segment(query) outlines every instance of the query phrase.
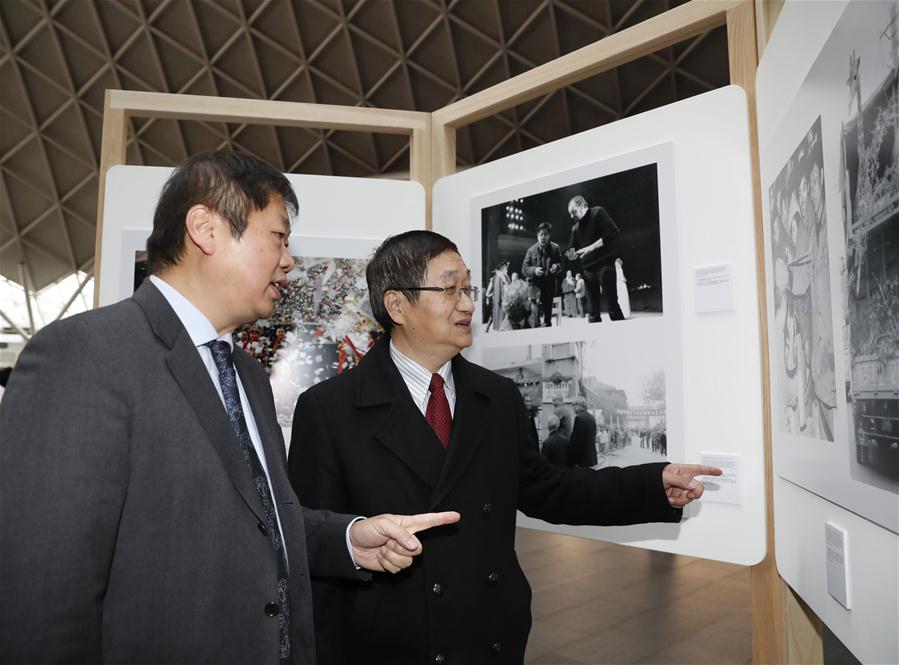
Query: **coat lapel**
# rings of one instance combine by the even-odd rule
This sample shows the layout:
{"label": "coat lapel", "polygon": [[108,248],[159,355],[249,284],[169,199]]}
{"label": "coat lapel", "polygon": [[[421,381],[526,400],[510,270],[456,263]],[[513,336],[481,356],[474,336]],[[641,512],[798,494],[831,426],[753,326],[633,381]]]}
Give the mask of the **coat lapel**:
{"label": "coat lapel", "polygon": [[146,280],[133,297],[143,309],[153,331],[169,349],[165,357],[166,363],[198,420],[206,432],[232,482],[243,500],[260,521],[264,521],[262,505],[234,433],[217,392],[193,343],[180,321],[163,296],[150,281]]}
{"label": "coat lapel", "polygon": [[357,371],[358,377],[356,408],[378,408],[386,409],[386,418],[374,428],[374,438],[395,455],[423,482],[431,489],[435,487],[444,467],[447,454],[434,433],[412,400],[403,380],[389,355],[389,339],[385,336],[364,358]]}
{"label": "coat lapel", "polygon": [[471,378],[468,362],[460,355],[453,360],[453,379],[455,384],[456,398],[451,437],[447,452],[447,459],[430,501],[428,510],[434,510],[445,498],[467,469],[473,457],[485,438],[490,420],[489,397],[478,390]]}

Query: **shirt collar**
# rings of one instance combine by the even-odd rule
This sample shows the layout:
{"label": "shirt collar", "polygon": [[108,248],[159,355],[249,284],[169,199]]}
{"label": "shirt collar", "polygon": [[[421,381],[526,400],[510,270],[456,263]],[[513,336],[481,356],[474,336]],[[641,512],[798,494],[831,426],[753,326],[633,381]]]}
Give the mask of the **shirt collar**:
{"label": "shirt collar", "polygon": [[151,274],[149,278],[167,301],[186,330],[195,346],[200,347],[211,341],[216,339],[227,342],[233,351],[233,342],[231,333],[219,336],[213,325],[199,309],[177,290],[159,277]]}
{"label": "shirt collar", "polygon": [[[398,349],[391,339],[389,345],[390,354],[397,368],[407,384],[424,382],[425,386],[430,383],[432,372],[404,354]],[[443,379],[445,383],[445,387],[449,392],[451,396],[455,396],[455,391],[452,370],[452,361],[450,360],[443,364],[436,373],[440,375]]]}

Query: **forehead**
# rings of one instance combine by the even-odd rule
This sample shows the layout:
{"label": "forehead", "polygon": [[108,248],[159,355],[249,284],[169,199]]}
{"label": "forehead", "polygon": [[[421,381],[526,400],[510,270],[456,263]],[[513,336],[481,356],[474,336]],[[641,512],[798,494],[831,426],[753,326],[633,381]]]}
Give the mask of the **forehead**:
{"label": "forehead", "polygon": [[260,224],[264,224],[272,226],[283,226],[289,233],[290,227],[290,218],[284,201],[280,194],[272,193],[270,196],[268,205],[262,210],[252,210],[248,217],[248,225],[255,221]]}
{"label": "forehead", "polygon": [[448,250],[431,259],[428,263],[427,268],[427,279],[445,279],[447,280],[469,278],[471,272],[459,254],[453,251]]}

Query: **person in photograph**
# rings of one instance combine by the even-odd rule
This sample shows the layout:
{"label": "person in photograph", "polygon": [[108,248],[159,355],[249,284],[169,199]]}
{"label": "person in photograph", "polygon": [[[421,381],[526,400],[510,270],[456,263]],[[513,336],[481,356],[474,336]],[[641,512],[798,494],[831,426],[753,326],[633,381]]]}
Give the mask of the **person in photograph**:
{"label": "person in photograph", "polygon": [[559,418],[555,415],[550,415],[547,420],[548,435],[543,444],[541,451],[546,460],[555,466],[562,468],[569,468],[573,466],[570,461],[571,455],[570,442],[568,438],[560,432],[560,425]]}
{"label": "person in photograph", "polygon": [[577,308],[577,316],[580,318],[584,318],[587,312],[586,291],[586,285],[581,273],[577,273],[575,279],[575,292],[574,292]]}
{"label": "person in photograph", "polygon": [[509,261],[503,261],[494,271],[487,288],[485,295],[485,300],[489,309],[490,313],[486,328],[487,333],[492,327],[496,330],[502,330],[505,319],[504,309],[502,305],[503,295],[506,288],[509,284],[510,280],[508,275]]}
{"label": "person in photograph", "polygon": [[538,434],[537,419],[538,408],[533,405],[533,400],[529,393],[523,393],[523,400],[527,416],[528,426],[528,432],[537,450],[539,450],[539,445],[540,443]]}
{"label": "person in photograph", "polygon": [[285,451],[265,370],[234,343],[231,332],[240,325],[271,316],[293,263],[286,244],[298,199],[285,176],[257,158],[224,151],[198,154],[177,167],[162,189],[147,246],[150,275],[130,299],[49,324],[34,335],[22,352],[0,408],[0,663],[175,663],[311,665],[316,661],[309,572],[363,582],[369,575],[357,567],[383,572],[407,568],[421,548],[414,531],[458,519],[458,515],[402,517],[383,515],[369,519],[301,508],[287,478]]}
{"label": "person in photograph", "polygon": [[576,283],[572,274],[572,271],[568,270],[564,279],[563,279],[561,288],[562,292],[562,303],[563,315],[567,317],[575,317],[577,314],[577,306],[575,294]]}
{"label": "person in photograph", "polygon": [[522,274],[528,279],[532,286],[532,296],[539,306],[539,319],[544,327],[550,327],[552,323],[552,309],[558,280],[557,276],[562,268],[562,254],[559,245],[550,240],[552,226],[546,222],[541,222],[537,228],[537,242],[527,250],[522,266]]}
{"label": "person in photograph", "polygon": [[555,395],[552,400],[555,415],[560,418],[560,427],[561,431],[566,437],[570,437],[573,429],[575,414],[574,409],[569,405],[565,403],[564,398],[560,395]]}
{"label": "person in photograph", "polygon": [[605,303],[611,320],[622,320],[624,316],[618,303],[616,277],[613,260],[617,257],[617,239],[620,233],[619,228],[602,206],[590,207],[583,196],[578,195],[571,198],[568,204],[568,213],[573,222],[566,258],[570,260],[580,259],[585,281],[590,322],[601,322],[601,294],[605,294]]}
{"label": "person in photograph", "polygon": [[570,442],[571,455],[570,460],[573,466],[593,467],[597,464],[596,442],[597,436],[597,427],[595,418],[587,409],[587,402],[585,397],[579,396],[573,400],[575,415]]}
{"label": "person in photograph", "polygon": [[616,283],[616,295],[618,304],[624,319],[630,318],[631,314],[630,302],[626,278],[623,269],[623,260],[619,257],[615,259]]}
{"label": "person in photograph", "polygon": [[387,333],[358,367],[310,388],[300,396],[295,411],[289,460],[290,477],[304,505],[362,514],[386,510],[401,512],[412,507],[455,510],[463,516],[459,523],[430,530],[421,535],[424,549],[416,564],[392,579],[376,573],[370,583],[342,583],[322,578],[316,581],[315,605],[320,663],[522,663],[531,622],[529,586],[515,558],[514,543],[517,511],[558,524],[616,524],[680,520],[682,507],[703,493],[695,474],[720,474],[718,469],[696,465],[659,464],[605,469],[562,469],[550,464],[533,446],[519,387],[512,381],[466,360],[460,352],[472,344],[472,319],[478,290],[471,286],[469,270],[451,239],[419,229],[388,238],[375,252],[366,271],[372,311]]}
{"label": "person in photograph", "polygon": [[509,285],[504,290],[501,304],[504,315],[504,322],[499,330],[515,330],[533,327],[533,322],[536,321],[535,307],[530,298],[528,284],[520,278],[518,273],[512,272]]}

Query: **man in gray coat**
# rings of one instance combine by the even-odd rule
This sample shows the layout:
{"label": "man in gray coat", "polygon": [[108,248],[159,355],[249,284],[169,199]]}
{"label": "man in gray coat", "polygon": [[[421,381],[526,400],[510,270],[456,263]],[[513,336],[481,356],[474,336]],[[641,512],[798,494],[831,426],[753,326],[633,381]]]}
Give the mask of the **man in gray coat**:
{"label": "man in gray coat", "polygon": [[287,249],[290,217],[297,209],[297,199],[285,177],[258,159],[220,151],[198,155],[178,168],[163,188],[147,247],[151,277],[126,301],[51,324],[34,336],[21,355],[0,410],[0,662],[313,664],[315,660],[309,573],[353,579],[367,576],[358,567],[393,573],[409,565],[421,548],[414,531],[458,519],[457,514],[405,517],[385,515],[357,522],[352,516],[302,509],[285,473],[286,456],[267,378],[260,365],[232,344],[231,332],[240,324],[271,315],[293,261]]}

